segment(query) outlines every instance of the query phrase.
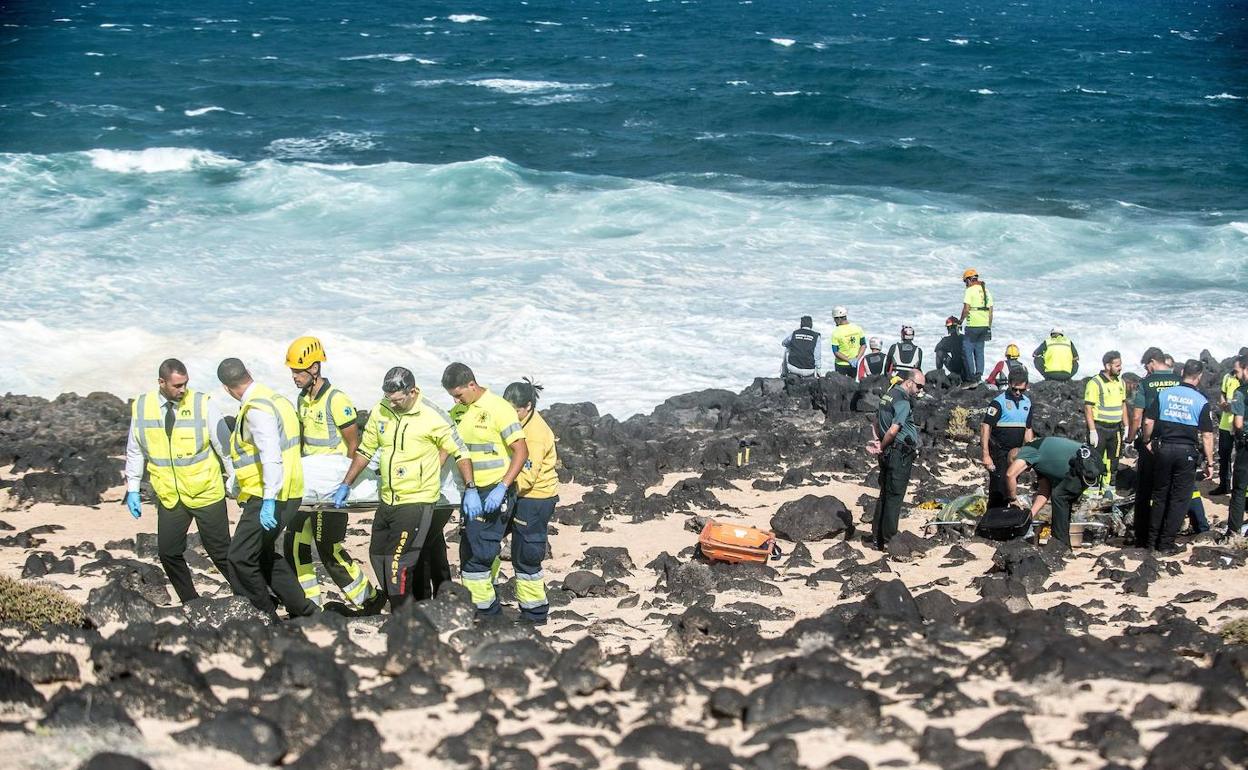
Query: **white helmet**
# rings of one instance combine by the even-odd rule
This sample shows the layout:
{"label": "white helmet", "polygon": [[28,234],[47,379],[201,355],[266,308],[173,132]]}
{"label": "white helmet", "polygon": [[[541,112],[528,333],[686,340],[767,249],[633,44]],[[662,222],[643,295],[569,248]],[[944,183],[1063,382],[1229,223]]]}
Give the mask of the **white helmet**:
{"label": "white helmet", "polygon": [[833,318],[847,318],[848,314],[847,309],[843,306],[836,306],[833,310]]}
{"label": "white helmet", "polygon": [[882,346],[881,341],[879,337],[870,337],[868,341],[868,345],[869,349],[874,350],[880,350]]}

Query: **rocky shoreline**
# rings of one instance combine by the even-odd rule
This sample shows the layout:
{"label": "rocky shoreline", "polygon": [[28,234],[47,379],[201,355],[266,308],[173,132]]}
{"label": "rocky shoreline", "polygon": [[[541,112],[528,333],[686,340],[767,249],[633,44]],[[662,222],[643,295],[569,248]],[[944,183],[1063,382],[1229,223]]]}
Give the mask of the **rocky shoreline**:
{"label": "rocky shoreline", "polygon": [[[120,507],[120,466],[129,407],[111,395],[0,398],[0,460],[12,510],[0,525],[0,571],[14,591],[68,604],[46,625],[0,622],[0,745],[19,767],[176,767],[207,760],[222,768],[284,763],[303,768],[382,768],[400,765],[509,768],[663,767],[818,768],[1222,768],[1248,763],[1248,733],[1238,727],[1248,693],[1248,635],[1227,630],[1248,611],[1247,550],[1198,540],[1177,560],[1101,545],[1069,552],[1019,542],[997,545],[948,531],[926,538],[914,511],[885,555],[866,548],[858,532],[874,500],[874,463],[862,450],[883,384],[830,378],[811,384],[759,379],[742,391],[710,390],[673,397],[648,414],[619,421],[587,404],[554,404],[543,411],[559,438],[565,488],[552,539],[550,625],[536,632],[509,617],[479,625],[460,586],[395,617],[348,619],[330,613],[273,625],[223,588],[194,539],[189,559],[206,597],[175,607],[155,555],[154,522],[132,522]],[[934,376],[917,416],[924,437],[908,501],[953,497],[981,484],[972,437],[989,395]],[[776,528],[787,555],[769,565],[711,565],[694,558],[695,529],[711,516]],[[1075,435],[1082,427],[1080,382],[1034,384],[1037,435]],[[367,517],[352,522],[351,549],[364,552]],[[1207,374],[1206,389],[1215,393],[1220,369]]]}

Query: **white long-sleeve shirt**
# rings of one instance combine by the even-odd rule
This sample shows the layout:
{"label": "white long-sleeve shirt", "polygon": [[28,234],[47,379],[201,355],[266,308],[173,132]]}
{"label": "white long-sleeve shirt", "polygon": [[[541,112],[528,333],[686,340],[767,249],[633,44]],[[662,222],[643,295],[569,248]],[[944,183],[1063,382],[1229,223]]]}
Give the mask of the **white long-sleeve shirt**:
{"label": "white long-sleeve shirt", "polygon": [[[259,454],[262,473],[263,499],[276,499],[283,485],[284,472],[277,417],[264,409],[248,409],[243,418]],[[252,383],[242,394],[241,402],[245,402],[256,385]]]}
{"label": "white long-sleeve shirt", "polygon": [[[212,447],[220,459],[227,477],[233,478],[233,470],[228,449],[230,431],[222,413],[212,398],[207,397],[206,417],[209,428],[209,439]],[[127,483],[127,492],[138,492],[146,462],[146,458],[136,438],[136,427],[132,418],[127,438],[125,472]],[[164,419],[165,405],[169,400],[157,390],[157,397],[162,421]]]}

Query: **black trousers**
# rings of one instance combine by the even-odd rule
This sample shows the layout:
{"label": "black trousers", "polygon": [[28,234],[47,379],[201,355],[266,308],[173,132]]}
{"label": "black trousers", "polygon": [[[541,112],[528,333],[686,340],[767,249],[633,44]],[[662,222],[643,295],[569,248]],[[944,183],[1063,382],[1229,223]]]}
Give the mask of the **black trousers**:
{"label": "black trousers", "polygon": [[1052,486],[1050,498],[1051,512],[1051,538],[1071,547],[1070,534],[1070,525],[1072,510],[1088,486],[1078,476],[1068,475]]}
{"label": "black trousers", "polygon": [[1140,548],[1150,548],[1148,535],[1151,517],[1151,503],[1155,458],[1150,448],[1138,439],[1136,445],[1137,450],[1136,479],[1133,524],[1133,546]]}
{"label": "black trousers", "polygon": [[445,538],[445,528],[454,510],[452,506],[438,506],[434,508],[432,526],[416,566],[415,589],[414,596],[416,600],[428,599],[436,596],[439,586],[453,579],[448,556],[448,547]]}
{"label": "black trousers", "polygon": [[434,521],[434,504],[409,503],[396,505],[379,505],[374,516],[369,550],[376,577],[388,596],[392,612],[416,597],[418,581],[416,566],[432,530]]}
{"label": "black trousers", "polygon": [[1231,431],[1219,429],[1218,434],[1218,486],[1229,489],[1232,483],[1233,463],[1233,457],[1235,453],[1235,436]]}
{"label": "black trousers", "polygon": [[1228,534],[1238,535],[1243,527],[1246,502],[1245,497],[1248,492],[1248,449],[1241,445],[1235,451],[1233,467],[1230,478],[1230,500],[1228,506]]}
{"label": "black trousers", "polygon": [[189,507],[180,502],[172,508],[166,508],[157,501],[157,530],[159,559],[180,601],[184,603],[200,596],[193,585],[192,575],[184,555],[187,549],[187,533],[193,520],[196,524],[201,540],[209,558],[217,569],[233,588],[234,582],[228,559],[230,536],[226,503],[224,496],[220,501],[201,507]]}
{"label": "black trousers", "polygon": [[1198,452],[1195,446],[1183,443],[1154,443],[1154,459],[1151,507],[1148,535],[1148,547],[1160,549],[1172,547],[1186,515],[1195,486]]}
{"label": "black trousers", "polygon": [[872,535],[876,547],[882,549],[897,533],[901,510],[916,454],[914,448],[893,444],[879,457],[880,491],[872,524]]}
{"label": "black trousers", "polygon": [[1098,445],[1096,451],[1100,452],[1106,469],[1106,475],[1102,476],[1102,482],[1106,482],[1106,488],[1111,490],[1115,488],[1122,451],[1122,423],[1098,423],[1094,426],[1098,437]]}
{"label": "black trousers", "polygon": [[1006,506],[1007,499],[1006,473],[1008,469],[1010,449],[1001,446],[989,440],[989,455],[995,469],[989,472],[989,478],[987,506],[991,509]]}
{"label": "black trousers", "polygon": [[317,608],[305,595],[288,560],[280,551],[283,530],[299,516],[300,499],[277,501],[276,510],[279,525],[273,530],[263,530],[259,517],[262,500],[254,497],[243,504],[242,513],[229,547],[229,561],[235,577],[237,591],[248,598],[261,612],[276,613],[273,593],[291,616],[311,615]]}

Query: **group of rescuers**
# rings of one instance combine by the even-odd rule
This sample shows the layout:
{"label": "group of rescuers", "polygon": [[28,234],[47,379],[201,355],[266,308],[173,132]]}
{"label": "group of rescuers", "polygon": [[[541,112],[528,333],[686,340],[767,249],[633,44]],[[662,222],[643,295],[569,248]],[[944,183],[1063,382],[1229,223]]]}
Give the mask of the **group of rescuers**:
{"label": "group of rescuers", "polygon": [[[1120,459],[1128,442],[1138,451],[1131,545],[1171,556],[1181,550],[1175,541],[1185,519],[1190,517],[1195,534],[1209,530],[1196,480],[1212,478],[1214,459],[1212,405],[1199,389],[1205,366],[1196,359],[1177,367],[1173,358],[1154,346],[1140,360],[1147,374],[1140,380],[1123,377],[1121,353],[1109,350],[1102,357],[1102,371],[1087,379],[1084,389],[1085,442],[1056,436],[1037,438],[1032,431],[1032,403],[1027,393],[1030,376],[1017,345],[1009,344],[1005,357],[984,377],[984,343],[991,338],[994,300],[975,269],[963,272],[964,294],[960,315],[947,318],[947,335],[937,346],[937,370],[956,376],[971,390],[983,381],[999,390],[986,408],[980,429],[981,462],[989,474],[987,507],[992,510],[1017,502],[1019,475],[1031,468],[1037,476],[1037,489],[1030,506],[1033,517],[1051,502],[1051,536],[1069,547],[1071,510],[1094,484],[1102,499],[1113,500]],[[867,339],[860,326],[850,323],[845,307],[835,307],[831,341],[835,373],[862,380],[874,376],[889,375],[891,387],[881,398],[867,450],[878,457],[880,491],[872,523],[873,544],[882,549],[895,534],[918,445],[919,431],[912,418],[914,403],[926,387],[921,350],[914,343],[914,328],[903,325],[899,341],[884,355],[878,338]],[[1210,494],[1230,494],[1228,524],[1223,536],[1245,534],[1244,513],[1248,484],[1248,432],[1243,430],[1248,377],[1248,349],[1241,348],[1230,373],[1222,378],[1219,400],[1219,485]],[[820,338],[807,315],[784,341],[783,378],[818,377],[821,373]],[[1033,353],[1033,364],[1045,380],[1068,381],[1078,372],[1079,354],[1071,340],[1056,326]]]}
{"label": "group of rescuers", "polygon": [[[1026,366],[1020,360],[1021,351],[1016,344],[1009,344],[1002,359],[985,375],[985,344],[990,340],[994,313],[994,298],[974,268],[963,272],[964,293],[960,314],[946,318],[946,335],[937,343],[935,369],[959,377],[967,389],[973,389],[982,379],[1003,389],[1011,370]],[[880,337],[867,337],[861,326],[850,321],[846,307],[838,306],[833,309],[834,328],[829,335],[829,343],[834,359],[832,372],[861,381],[869,377],[883,375],[893,376],[905,371],[923,371],[923,351],[914,343],[915,331],[909,324],[901,327],[899,341],[892,344],[885,354]],[[817,377],[823,373],[821,332],[814,330],[811,316],[802,316],[799,327],[781,341],[784,352],[781,365],[781,376],[787,378]],[[1046,380],[1065,381],[1072,379],[1079,369],[1079,351],[1060,327],[1053,327],[1048,336],[1032,353],[1032,362],[1038,373]]]}
{"label": "group of rescuers", "polygon": [[[451,575],[443,531],[455,506],[440,503],[444,466],[453,463],[463,482],[459,551],[462,582],[480,614],[495,615],[502,610],[496,590],[502,540],[510,533],[515,594],[522,619],[544,624],[548,607],[542,568],[550,520],[558,499],[557,458],[554,435],[536,407],[541,387],[528,380],[511,383],[501,396],[480,385],[468,365],[453,362],[444,370],[440,383],[456,404],[447,413],[420,390],[411,371],[397,366],[387,371],[380,386],[384,397],[373,407],[361,431],[353,401],[325,377],[326,352],[317,337],[302,337],[291,343],[285,360],[299,393],[296,404],[253,378],[239,358],[223,359],[216,372],[223,387],[240,405],[232,426],[206,392],[191,390],[186,366],[172,358],[160,363],[156,390],[139,395],[133,403],[126,459],[126,506],[136,519],[142,514],[140,486],[145,468],[156,500],[158,556],[181,602],[198,597],[185,557],[188,527],[194,519],[207,555],[235,592],[272,615],[279,604],[296,617],[325,609],[350,614],[377,614],[388,601],[392,611],[410,601],[430,598]],[[369,553],[379,588],[345,549],[350,487],[370,463],[377,468],[379,497],[373,519]],[[304,494],[303,457],[328,453],[353,458],[333,497],[333,509],[302,506]],[[312,549],[349,604],[324,602],[313,559]],[[226,507],[227,491],[237,498],[242,513],[231,536]]]}

